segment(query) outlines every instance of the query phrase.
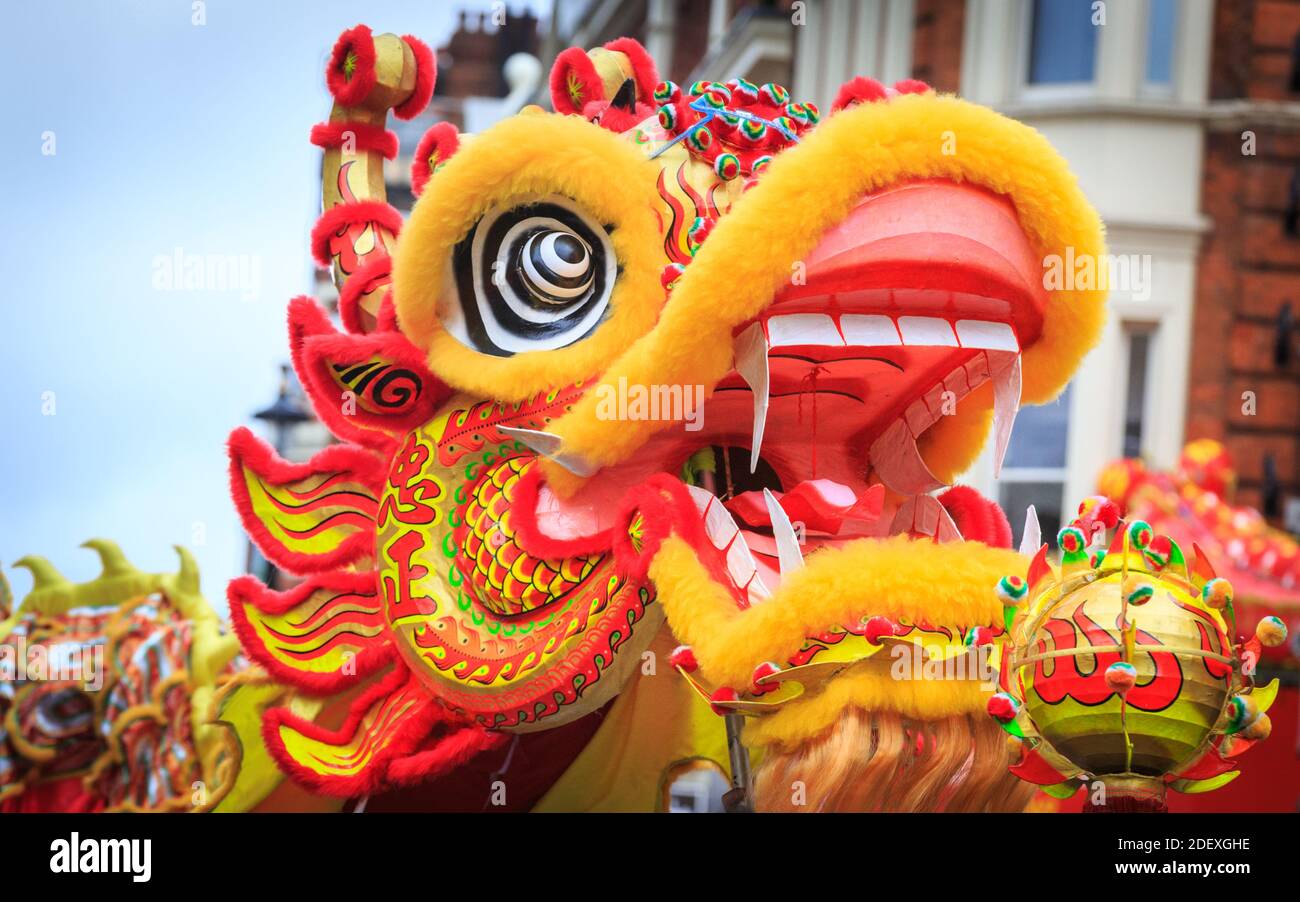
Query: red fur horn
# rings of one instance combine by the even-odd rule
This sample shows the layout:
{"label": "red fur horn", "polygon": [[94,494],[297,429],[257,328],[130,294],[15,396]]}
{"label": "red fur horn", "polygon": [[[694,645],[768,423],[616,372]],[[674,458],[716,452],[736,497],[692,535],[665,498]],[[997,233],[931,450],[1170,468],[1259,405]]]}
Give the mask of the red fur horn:
{"label": "red fur horn", "polygon": [[859,103],[874,102],[888,98],[888,92],[884,85],[875,79],[859,76],[843,84],[838,91],[831,108],[833,113]]}
{"label": "red fur horn", "polygon": [[559,54],[552,68],[549,81],[553,108],[556,112],[569,115],[581,113],[586,104],[592,101],[605,99],[604,86],[590,58],[581,48],[571,47]]}
{"label": "red fur horn", "polygon": [[440,122],[428,129],[418,144],[414,154],[411,169],[411,185],[413,195],[420,196],[434,172],[459,149],[459,132],[454,124],[447,122]]}
{"label": "red fur horn", "polygon": [[622,37],[609,42],[604,45],[605,50],[624,54],[631,65],[636,86],[637,100],[649,104],[654,91],[660,80],[655,62],[643,45],[631,37]]}

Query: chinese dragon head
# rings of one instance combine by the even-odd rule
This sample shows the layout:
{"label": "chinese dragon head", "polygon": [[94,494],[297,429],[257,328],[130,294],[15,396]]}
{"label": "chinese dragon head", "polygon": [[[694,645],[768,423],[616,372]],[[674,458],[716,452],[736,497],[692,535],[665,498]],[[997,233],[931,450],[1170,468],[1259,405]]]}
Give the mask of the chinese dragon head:
{"label": "chinese dragon head", "polygon": [[417,146],[411,182],[420,197],[408,222],[384,202],[382,164],[398,150],[384,117],[417,115],[433,91],[433,55],[419,42],[358,27],[339,38],[326,73],[336,106],[312,137],[325,151],[324,213],[313,232],[313,253],[337,277],[342,333],[311,299],[293,300],[288,314],[293,361],[322,421],[342,440],[303,464],[282,461],[244,429],[230,439],[232,491],[249,533],[273,563],[305,579],[282,593],[244,577],[230,586],[231,614],[248,655],[276,680],[318,697],[349,697],[350,713],[328,724],[281,707],[264,712],[262,738],[281,768],[318,793],[341,796],[426,792],[429,805],[484,805],[496,778],[515,788],[509,807],[656,808],[678,768],[726,760],[725,714],[757,757],[757,807],[981,810],[1021,802],[979,679],[898,683],[881,651],[903,646],[938,661],[1002,637],[1003,613],[988,587],[1023,563],[998,508],[962,486],[935,494],[971,463],[991,433],[1000,459],[1019,405],[1054,399],[1101,330],[1104,292],[1043,289],[1043,259],[1103,253],[1102,226],[1058,154],[1034,130],[916,82],[850,81],[826,117],[776,84],[661,82],[646,51],[632,39],[561,54],[551,74],[552,114],[532,106],[473,137],[436,124]]}

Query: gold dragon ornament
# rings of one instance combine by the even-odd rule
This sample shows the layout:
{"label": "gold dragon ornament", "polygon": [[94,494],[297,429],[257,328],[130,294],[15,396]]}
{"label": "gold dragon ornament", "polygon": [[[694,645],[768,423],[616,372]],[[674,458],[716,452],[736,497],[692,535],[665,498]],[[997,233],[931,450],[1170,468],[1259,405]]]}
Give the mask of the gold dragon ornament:
{"label": "gold dragon ornament", "polygon": [[[1052,567],[1044,544],[1031,563],[1027,577],[1009,576],[998,583],[997,594],[1005,603],[1010,640],[1001,671],[1001,690],[989,700],[988,712],[1013,738],[1014,774],[1061,799],[1086,789],[1088,811],[1165,811],[1167,790],[1194,794],[1220,788],[1239,776],[1234,759],[1272,731],[1267,712],[1277,695],[1278,680],[1256,686],[1255,671],[1263,647],[1285,643],[1287,627],[1276,615],[1261,618],[1251,639],[1238,638],[1232,588],[1196,545],[1190,564],[1177,543],[1140,520],[1124,523],[1112,501],[1095,497],[1080,507],[1080,518],[1059,533],[1060,565]],[[1109,548],[1101,547],[1108,527],[1115,530]]]}

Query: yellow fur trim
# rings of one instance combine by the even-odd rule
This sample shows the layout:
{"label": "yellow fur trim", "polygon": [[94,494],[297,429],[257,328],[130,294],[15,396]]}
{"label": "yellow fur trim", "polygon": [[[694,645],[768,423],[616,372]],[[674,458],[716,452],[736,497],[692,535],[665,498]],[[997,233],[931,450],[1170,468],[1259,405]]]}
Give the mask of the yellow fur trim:
{"label": "yellow fur trim", "polygon": [[[984,108],[946,95],[907,95],[884,103],[862,104],[833,115],[798,145],[778,156],[756,189],[745,193],[722,219],[676,286],[656,328],[613,363],[601,380],[615,386],[621,376],[630,384],[702,384],[711,387],[730,369],[732,328],[760,313],[789,278],[795,262],[805,258],[828,229],[843,220],[862,195],[910,179],[942,178],[978,184],[1011,198],[1030,243],[1043,259],[1073,246],[1076,258],[1105,253],[1101,220],[1082,194],[1062,158],[1036,130]],[[1044,403],[1057,396],[1098,337],[1105,318],[1105,291],[1055,291],[1048,300],[1041,337],[1023,353],[1023,402]],[[553,425],[568,451],[604,465],[628,458],[662,422],[647,421],[608,423],[598,419],[596,394],[591,391],[571,413]],[[955,418],[964,423],[949,425],[938,469],[959,471],[977,455],[985,436],[966,424],[985,417],[991,401],[989,392],[976,392],[964,399]],[[571,491],[576,484],[549,467],[559,491]],[[956,153],[944,154],[944,133],[955,135]]]}
{"label": "yellow fur trim", "polygon": [[[431,370],[451,386],[481,397],[518,402],[542,390],[594,377],[652,327],[665,298],[659,277],[664,263],[656,211],[659,201],[655,186],[658,169],[629,142],[580,118],[547,114],[514,117],[480,135],[448,160],[417,204],[399,239],[394,265],[395,302],[401,330],[427,353]],[[543,194],[569,197],[588,214],[613,229],[609,237],[621,268],[606,320],[589,336],[566,348],[521,353],[505,358],[482,354],[463,345],[441,326],[438,314],[457,302],[450,275],[452,250],[488,210]]]}
{"label": "yellow fur trim", "polygon": [[665,541],[649,570],[676,637],[693,647],[703,675],[710,683],[742,688],[748,686],[755,666],[765,661],[788,661],[810,636],[829,627],[857,622],[864,616],[879,616],[950,627],[1001,626],[1004,610],[994,591],[998,580],[1009,574],[1022,575],[1028,562],[1016,552],[971,542],[937,544],[902,536],[881,540],[865,539],[834,549],[822,549],[809,556],[805,568],[784,578],[773,598],[745,611],[737,608],[729,593],[711,578],[691,547],[675,534]]}
{"label": "yellow fur trim", "polygon": [[772,715],[748,720],[744,735],[745,743],[759,749],[774,745],[788,748],[818,737],[851,707],[872,711],[890,711],[921,720],[930,720],[983,711],[996,687],[976,680],[956,679],[895,680],[890,673],[890,661],[873,658],[850,672],[836,676],[815,696],[793,699]]}

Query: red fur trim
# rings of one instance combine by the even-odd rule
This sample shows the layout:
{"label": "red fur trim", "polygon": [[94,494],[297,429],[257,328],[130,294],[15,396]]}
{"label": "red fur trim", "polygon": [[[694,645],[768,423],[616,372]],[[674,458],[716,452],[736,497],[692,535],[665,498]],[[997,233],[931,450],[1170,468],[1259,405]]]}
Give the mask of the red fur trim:
{"label": "red fur trim", "polygon": [[454,124],[447,122],[441,122],[434,125],[425,132],[417,146],[411,166],[411,185],[413,194],[420,197],[433,172],[428,159],[437,150],[440,163],[450,158],[459,148],[459,132]]}
{"label": "red fur trim", "polygon": [[670,654],[669,662],[671,666],[682,669],[688,673],[693,673],[697,671],[699,666],[698,661],[692,648],[687,645],[682,645],[676,647]]}
{"label": "red fur trim", "polygon": [[326,448],[304,463],[291,463],[280,458],[273,449],[243,426],[232,431],[228,441],[229,471],[231,494],[246,531],[266,557],[281,568],[296,573],[308,573],[337,568],[351,563],[372,552],[373,535],[368,532],[359,532],[349,537],[333,550],[320,554],[303,554],[287,548],[271,535],[252,508],[243,473],[245,465],[273,485],[298,481],[318,473],[345,473],[378,494],[386,476],[386,462],[370,452],[350,445],[334,445]]}
{"label": "red fur trim", "polygon": [[[333,48],[326,72],[326,80],[329,91],[338,103],[347,106],[355,106],[363,102],[373,88],[377,80],[375,68],[376,54],[371,30],[362,23],[341,34]],[[349,50],[355,55],[355,68],[350,79],[344,74],[344,66]]]}
{"label": "red fur trim", "polygon": [[583,111],[583,116],[604,129],[620,134],[630,130],[637,124],[654,115],[654,108],[645,103],[637,103],[633,112],[630,113],[614,106],[606,100],[588,102]]}
{"label": "red fur trim", "polygon": [[299,353],[306,338],[318,334],[334,334],[335,330],[327,312],[311,296],[301,295],[291,299],[288,308],[288,342],[291,355]]}
{"label": "red fur trim", "polygon": [[637,91],[637,99],[648,104],[660,80],[655,62],[646,49],[635,39],[628,37],[622,37],[606,43],[603,49],[623,53],[632,65]]}
{"label": "red fur trim", "polygon": [[338,204],[323,212],[311,231],[311,244],[313,257],[322,268],[330,266],[332,260],[328,245],[330,236],[338,234],[348,225],[360,222],[372,222],[394,234],[398,234],[402,225],[402,218],[399,212],[387,203],[376,201],[364,201]]}
{"label": "red fur trim", "polygon": [[339,294],[338,307],[340,318],[347,331],[354,334],[367,334],[362,322],[359,302],[362,295],[370,293],[376,287],[375,283],[391,279],[392,260],[387,254],[376,254],[368,257],[348,278]]}
{"label": "red fur trim", "polygon": [[[381,787],[388,763],[405,755],[417,747],[435,725],[446,717],[444,709],[428,696],[409,710],[392,727],[389,740],[378,749],[362,771],[347,777],[321,774],[302,765],[288,753],[278,732],[282,724],[309,738],[333,745],[341,745],[350,741],[370,708],[391,694],[403,690],[411,676],[405,667],[399,663],[390,674],[359,697],[350,707],[348,718],[338,730],[332,731],[296,715],[286,708],[272,708],[263,716],[262,733],[267,749],[282,769],[300,783],[325,795],[344,798],[367,794]],[[415,685],[410,691],[423,693],[423,689]]]}
{"label": "red fur trim", "polygon": [[992,547],[1010,548],[1012,543],[1012,533],[1005,515],[997,504],[981,495],[977,490],[968,486],[954,486],[938,496],[940,502],[952,517],[964,539],[982,542]]}
{"label": "red fur trim", "polygon": [[832,113],[837,112],[855,103],[872,102],[886,99],[888,95],[885,86],[875,79],[859,76],[843,84],[837,93],[831,109]]}
{"label": "red fur trim", "polygon": [[923,81],[914,79],[903,79],[895,83],[894,90],[900,94],[922,94],[930,92],[933,90],[929,84]]}
{"label": "red fur trim", "polygon": [[551,537],[540,531],[535,513],[542,476],[541,466],[534,465],[528,469],[520,479],[516,489],[515,500],[511,507],[511,524],[515,531],[516,541],[525,552],[536,558],[554,560],[609,552],[611,548],[611,530],[607,529],[591,535],[568,540]]}
{"label": "red fur trim", "polygon": [[[550,73],[549,82],[553,108],[558,113],[569,115],[580,114],[588,101],[605,99],[603,83],[589,57],[581,48],[571,47],[560,53],[557,57]],[[580,85],[580,95],[575,103],[568,90],[568,81],[571,73]]]}
{"label": "red fur trim", "polygon": [[400,330],[397,319],[395,304],[391,286],[381,302],[376,324],[376,332],[399,332]]}
{"label": "red fur trim", "polygon": [[[724,558],[714,547],[705,530],[701,516],[684,484],[678,479],[668,474],[656,474],[627,492],[616,518],[616,527],[612,530],[611,543],[619,570],[634,581],[644,581],[650,564],[668,534],[677,534],[693,548],[713,579],[733,592],[739,604],[748,604],[742,592],[733,586]],[[632,543],[627,528],[638,511],[642,516],[645,525],[639,553]]]}
{"label": "red fur trim", "polygon": [[[339,438],[355,442],[391,455],[400,436],[431,419],[438,406],[451,395],[449,388],[426,369],[423,355],[400,332],[386,331],[363,335],[337,333],[322,310],[312,300],[299,298],[290,303],[290,357],[300,380],[322,422]],[[376,358],[385,362],[386,371],[359,376],[354,388],[342,387],[334,376],[336,364],[357,365]],[[344,411],[342,393],[348,390],[356,392],[355,410]],[[396,391],[409,394],[406,402],[392,393],[375,396],[396,380]],[[366,401],[388,401],[389,413],[366,408]]]}
{"label": "red fur trim", "polygon": [[390,762],[386,774],[388,785],[409,786],[439,777],[465,764],[478,755],[504,744],[508,738],[506,734],[499,732],[491,732],[482,727],[476,725],[453,730],[435,741],[432,747]]}
{"label": "red fur trim", "polygon": [[353,657],[354,673],[307,671],[291,667],[270,653],[250,622],[244,605],[249,605],[267,614],[283,614],[305,601],[317,591],[335,591],[339,594],[370,594],[380,603],[377,575],[374,571],[332,571],[311,576],[302,583],[284,592],[272,591],[250,574],[235,578],[228,584],[227,593],[232,626],[246,654],[279,680],[315,695],[328,695],[344,690],[378,671],[395,659],[395,653],[388,632],[369,640],[357,637],[356,644],[369,643]]}
{"label": "red fur trim", "polygon": [[435,55],[426,44],[410,34],[401,36],[414,54],[416,62],[416,83],[412,92],[404,102],[393,108],[394,115],[400,120],[410,120],[419,115],[427,106],[434,92],[437,72]]}
{"label": "red fur trim", "polygon": [[358,151],[371,151],[379,153],[387,159],[395,159],[399,150],[399,142],[396,133],[367,123],[352,121],[318,123],[311,128],[310,139],[312,144],[322,148],[336,148],[344,146],[350,133],[353,148]]}

